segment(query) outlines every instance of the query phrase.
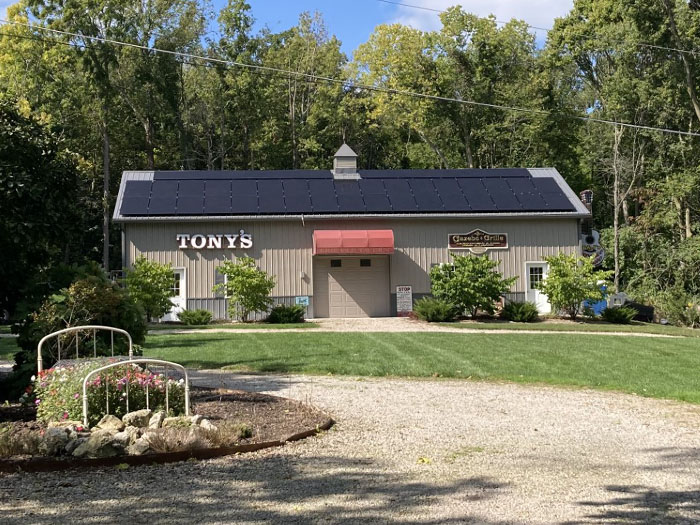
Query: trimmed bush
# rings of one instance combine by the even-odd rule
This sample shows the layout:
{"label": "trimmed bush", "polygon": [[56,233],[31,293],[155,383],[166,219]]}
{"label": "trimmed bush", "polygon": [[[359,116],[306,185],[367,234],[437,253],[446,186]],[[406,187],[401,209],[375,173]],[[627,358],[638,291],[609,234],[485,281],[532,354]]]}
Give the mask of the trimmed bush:
{"label": "trimmed bush", "polygon": [[178,316],[181,322],[182,322],[186,325],[205,325],[209,324],[212,320],[212,314],[208,310],[200,309],[194,310],[185,310],[179,313]]}
{"label": "trimmed bush", "polygon": [[271,309],[270,313],[267,319],[267,322],[275,324],[292,323],[304,323],[305,307],[300,305],[278,305]]}
{"label": "trimmed bush", "polygon": [[[126,365],[102,371],[91,378],[87,387],[88,401],[89,425],[94,425],[105,415],[107,397],[109,397],[110,413],[119,417],[126,415],[127,382],[128,386],[129,411],[146,408],[146,394],[148,386],[149,407],[154,410],[165,410],[166,388],[166,380],[162,374],[156,375],[136,364]],[[52,421],[71,420],[82,421],[82,383],[88,373],[114,361],[110,360],[87,361],[73,366],[61,366],[42,371],[36,379],[33,385],[37,408],[37,419],[48,422]],[[177,381],[169,377],[167,381],[169,394],[169,409],[171,415],[178,415],[184,413],[184,387],[183,380]]]}
{"label": "trimmed bush", "polygon": [[508,302],[503,308],[500,313],[500,317],[505,320],[516,322],[535,322],[539,320],[538,310],[535,304],[531,302]]}
{"label": "trimmed bush", "polygon": [[429,322],[450,322],[455,320],[457,313],[455,306],[445,300],[431,297],[425,297],[414,302],[414,314],[420,319]]}
{"label": "trimmed bush", "polygon": [[612,308],[610,307],[606,308],[602,311],[601,318],[605,321],[615,324],[630,324],[631,322],[638,313],[636,309],[629,307],[622,306]]}

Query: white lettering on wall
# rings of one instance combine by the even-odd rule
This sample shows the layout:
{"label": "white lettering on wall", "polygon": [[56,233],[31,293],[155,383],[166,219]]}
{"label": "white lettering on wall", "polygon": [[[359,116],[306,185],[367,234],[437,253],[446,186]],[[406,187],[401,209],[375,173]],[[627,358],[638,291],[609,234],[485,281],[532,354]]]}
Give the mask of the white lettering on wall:
{"label": "white lettering on wall", "polygon": [[249,249],[253,247],[253,235],[241,230],[236,234],[206,234],[208,235],[198,234],[193,235],[187,234],[177,234],[176,239],[179,249],[194,249],[198,250],[203,249],[235,249],[239,248],[244,249]]}

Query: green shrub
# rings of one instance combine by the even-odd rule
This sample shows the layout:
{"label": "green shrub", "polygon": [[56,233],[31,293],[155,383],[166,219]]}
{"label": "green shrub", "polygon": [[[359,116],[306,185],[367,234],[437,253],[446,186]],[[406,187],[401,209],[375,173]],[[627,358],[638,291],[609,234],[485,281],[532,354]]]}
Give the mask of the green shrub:
{"label": "green shrub", "polygon": [[425,297],[414,302],[414,314],[420,319],[429,322],[453,322],[457,315],[457,310],[454,305],[442,299],[430,297]]}
{"label": "green shrub", "polygon": [[174,276],[171,264],[164,265],[141,256],[134,263],[132,268],[126,271],[126,284],[130,295],[144,310],[148,321],[162,317],[169,312],[173,305],[171,300]]}
{"label": "green shrub", "polygon": [[539,318],[538,311],[536,305],[531,302],[508,302],[503,308],[500,313],[501,318],[509,321],[518,322],[536,322]]}
{"label": "green shrub", "polygon": [[601,318],[605,321],[615,324],[630,324],[638,312],[634,308],[622,306],[618,307],[610,307],[606,308],[602,311]]}
{"label": "green shrub", "polygon": [[495,303],[502,295],[508,291],[517,278],[515,277],[506,279],[495,269],[500,263],[481,256],[467,256],[453,255],[453,264],[446,264],[433,267],[430,272],[432,294],[437,298],[443,300],[457,308],[459,313],[469,312],[474,318],[480,310],[493,315]]}
{"label": "green shrub", "polygon": [[[79,279],[57,293],[50,296],[37,311],[25,318],[18,326],[19,337],[17,341],[22,350],[15,354],[15,365],[12,373],[6,380],[3,386],[2,396],[11,399],[17,399],[30,382],[30,377],[36,372],[37,346],[41,338],[55,331],[68,327],[92,324],[103,325],[120,328],[129,332],[135,344],[144,344],[147,328],[143,309],[131,299],[127,291],[111,281],[103,273]],[[97,355],[111,355],[111,343],[110,332],[97,332]],[[56,339],[49,345],[44,345],[42,355],[45,369],[53,366],[57,359]],[[115,355],[127,355],[127,342],[123,336],[114,336]],[[63,347],[67,348],[74,345],[76,334],[70,334],[62,338]],[[91,336],[91,332],[79,334],[81,344],[86,343],[92,345],[86,339]]]}
{"label": "green shrub", "polygon": [[275,324],[290,323],[304,323],[305,307],[300,305],[279,305],[272,308],[266,322]]}
{"label": "green shrub", "polygon": [[205,325],[209,324],[212,320],[212,314],[208,310],[200,309],[194,310],[185,310],[179,313],[178,316],[181,322],[182,322],[186,325]]}
{"label": "green shrub", "polygon": [[604,295],[602,287],[613,272],[601,270],[596,270],[590,258],[561,253],[555,256],[546,257],[545,259],[549,265],[549,272],[544,281],[540,283],[538,288],[548,297],[554,311],[564,311],[574,322],[582,310],[583,301],[597,302],[602,299]]}
{"label": "green shrub", "polygon": [[[136,364],[125,364],[102,372],[92,377],[87,385],[89,424],[94,426],[106,412],[106,402],[109,397],[109,413],[121,417],[126,414],[127,384],[128,388],[129,411],[146,408],[146,395],[148,391],[149,407],[153,410],[165,410],[166,382],[164,375],[156,375]],[[82,421],[82,384],[86,375],[112,361],[112,360],[87,361],[71,366],[61,366],[42,371],[34,382],[35,403],[37,407],[37,419],[47,422],[51,421],[70,420]],[[182,381],[169,378],[167,382],[169,397],[169,410],[172,415],[184,414],[184,386]]]}
{"label": "green shrub", "polygon": [[254,259],[247,257],[241,257],[234,261],[224,261],[218,269],[219,273],[225,277],[225,282],[214,286],[213,291],[217,293],[222,293],[228,298],[229,312],[241,321],[247,321],[250,313],[266,310],[271,302],[270,294],[276,282],[273,277],[268,276],[266,272],[257,268]]}
{"label": "green shrub", "polygon": [[696,296],[691,296],[684,291],[674,287],[674,289],[659,293],[653,298],[653,303],[657,310],[659,317],[667,319],[671,324],[679,326],[684,326],[692,328],[700,328],[700,297]]}

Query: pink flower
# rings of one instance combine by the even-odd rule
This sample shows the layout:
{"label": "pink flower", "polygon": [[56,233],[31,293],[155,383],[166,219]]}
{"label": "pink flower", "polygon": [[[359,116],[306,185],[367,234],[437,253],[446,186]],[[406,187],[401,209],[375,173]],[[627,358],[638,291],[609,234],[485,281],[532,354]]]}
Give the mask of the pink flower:
{"label": "pink flower", "polygon": [[35,405],[39,405],[40,403],[40,399],[37,399],[34,401]]}
{"label": "pink flower", "polygon": [[74,399],[78,399],[80,397],[79,394],[80,393],[75,393],[74,395]]}
{"label": "pink flower", "polygon": [[67,419],[69,415],[68,412],[64,412],[63,415],[63,419]]}

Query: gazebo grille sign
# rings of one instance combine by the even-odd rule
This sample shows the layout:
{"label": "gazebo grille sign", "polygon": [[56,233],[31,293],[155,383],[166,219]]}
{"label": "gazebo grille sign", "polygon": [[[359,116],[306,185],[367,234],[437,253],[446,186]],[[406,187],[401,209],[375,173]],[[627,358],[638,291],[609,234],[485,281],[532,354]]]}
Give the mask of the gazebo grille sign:
{"label": "gazebo grille sign", "polygon": [[486,232],[480,229],[475,229],[467,233],[454,233],[448,235],[448,248],[451,250],[468,250],[475,254],[482,254],[489,250],[498,249],[508,249],[508,238],[506,233],[492,233]]}

